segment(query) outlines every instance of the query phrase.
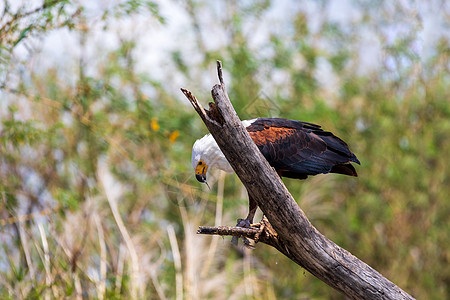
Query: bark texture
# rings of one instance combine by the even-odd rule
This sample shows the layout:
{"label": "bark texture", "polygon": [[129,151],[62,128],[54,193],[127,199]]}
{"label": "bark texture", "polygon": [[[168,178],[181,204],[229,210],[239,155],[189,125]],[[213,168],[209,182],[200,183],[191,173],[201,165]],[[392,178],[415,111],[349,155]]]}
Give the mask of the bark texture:
{"label": "bark texture", "polygon": [[[211,91],[214,102],[209,104],[209,110],[204,109],[190,91],[183,89],[182,90],[204,122],[232,167],[246,188],[256,201],[273,228],[267,233],[267,225],[263,228],[257,236],[261,241],[273,246],[296,263],[304,268],[327,284],[353,299],[415,299],[372,268],[346,250],[338,246],[320,233],[309,221],[304,213],[290,194],[277,174],[260,152],[239,119],[228,97],[222,75],[221,64],[218,60],[217,65],[220,84],[216,84]],[[224,234],[223,227],[209,234]],[[252,238],[257,232],[251,232],[248,237]],[[231,230],[229,235],[236,235],[236,231]]]}

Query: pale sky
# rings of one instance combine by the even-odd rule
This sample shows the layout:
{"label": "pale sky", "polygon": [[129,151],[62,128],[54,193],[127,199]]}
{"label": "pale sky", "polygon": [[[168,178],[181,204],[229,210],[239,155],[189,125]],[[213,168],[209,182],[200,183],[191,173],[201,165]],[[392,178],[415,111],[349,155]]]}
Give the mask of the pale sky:
{"label": "pale sky", "polygon": [[[105,59],[101,54],[117,47],[119,40],[134,37],[138,44],[135,52],[137,63],[136,67],[138,72],[147,73],[156,80],[169,82],[172,87],[186,86],[185,78],[175,72],[169,53],[177,49],[181,50],[183,58],[194,65],[202,59],[193,42],[194,34],[191,30],[190,19],[184,7],[184,1],[156,1],[159,5],[161,14],[167,22],[164,26],[147,14],[135,15],[131,18],[124,18],[115,22],[110,22],[108,30],[103,30],[104,22],[100,20],[104,9],[111,6],[115,1],[96,1],[80,0],[84,7],[88,26],[93,29],[84,49],[80,49],[80,41],[78,32],[70,32],[66,29],[55,30],[41,39],[27,41],[28,44],[42,50],[39,55],[31,57],[29,66],[39,70],[45,70],[52,66],[64,69],[70,81],[82,50],[86,61],[95,61]],[[262,49],[271,34],[285,35],[287,44],[291,33],[292,20],[301,9],[308,17],[311,32],[319,31],[320,18],[324,17],[339,24],[345,29],[357,31],[359,36],[358,51],[360,55],[358,70],[362,74],[376,70],[381,64],[385,47],[394,42],[400,36],[406,34],[410,24],[419,24],[418,38],[414,45],[414,50],[423,60],[432,55],[437,40],[443,36],[450,37],[450,32],[444,30],[449,27],[450,4],[446,1],[399,1],[394,4],[385,4],[384,10],[376,12],[376,19],[382,21],[375,27],[367,26],[355,27],[363,17],[363,9],[357,9],[353,0],[331,0],[324,13],[317,1],[308,1],[280,0],[273,3],[271,8],[261,16],[260,20],[250,19],[243,25],[244,31],[253,33],[247,35],[250,47],[258,51],[259,55],[266,55]],[[229,41],[228,33],[223,31],[221,23],[216,20],[222,15],[232,13],[225,11],[224,2],[217,1],[211,2],[206,1],[199,9],[199,21],[203,30],[202,37],[207,49],[211,50],[225,48]],[[327,82],[332,90],[337,83],[328,61],[319,59],[317,74],[319,82]],[[215,79],[215,64],[213,60],[207,75],[203,73],[205,89],[211,86],[208,77]],[[16,49],[16,58],[29,60],[29,53],[23,46]],[[378,31],[382,31],[387,38],[384,42],[380,40]],[[404,13],[396,14],[396,6],[401,6]],[[12,7],[21,1],[11,1]],[[96,68],[92,67],[90,71],[95,75]],[[41,3],[35,0],[29,1],[25,3]]]}

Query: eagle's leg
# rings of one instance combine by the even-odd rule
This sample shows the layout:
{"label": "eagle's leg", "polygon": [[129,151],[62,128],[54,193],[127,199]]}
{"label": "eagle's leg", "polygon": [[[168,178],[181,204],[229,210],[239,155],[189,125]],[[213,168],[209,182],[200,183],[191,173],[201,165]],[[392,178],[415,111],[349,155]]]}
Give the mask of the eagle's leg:
{"label": "eagle's leg", "polygon": [[258,206],[257,203],[250,194],[251,193],[248,193],[249,197],[249,211],[248,216],[244,219],[238,219],[238,222],[236,226],[239,227],[249,228],[252,223]]}
{"label": "eagle's leg", "polygon": [[[248,194],[249,196],[249,211],[248,216],[244,219],[239,219],[238,218],[236,227],[250,228],[251,225],[258,206],[257,207],[257,202],[254,200],[250,194]],[[244,245],[251,248],[250,241],[246,238],[242,237]],[[238,237],[234,235],[231,242],[236,245],[238,244]]]}

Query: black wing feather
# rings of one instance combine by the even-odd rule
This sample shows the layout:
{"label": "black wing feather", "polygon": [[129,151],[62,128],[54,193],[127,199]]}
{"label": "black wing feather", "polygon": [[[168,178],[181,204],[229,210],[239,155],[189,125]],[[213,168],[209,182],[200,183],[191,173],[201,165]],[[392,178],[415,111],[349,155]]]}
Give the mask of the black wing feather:
{"label": "black wing feather", "polygon": [[308,175],[313,175],[332,172],[356,176],[356,172],[349,162],[361,163],[349,149],[347,144],[342,140],[331,133],[332,132],[323,131],[319,125],[299,121],[276,118],[259,118],[250,125],[247,129],[260,150],[271,165],[285,177],[305,179]]}

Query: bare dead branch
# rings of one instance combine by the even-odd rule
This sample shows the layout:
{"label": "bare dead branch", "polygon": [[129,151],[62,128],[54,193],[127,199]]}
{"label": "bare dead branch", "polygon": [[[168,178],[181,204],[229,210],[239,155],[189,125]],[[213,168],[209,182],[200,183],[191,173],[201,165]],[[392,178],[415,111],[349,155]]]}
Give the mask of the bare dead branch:
{"label": "bare dead branch", "polygon": [[188,100],[189,100],[191,104],[202,119],[205,123],[205,121],[207,115],[205,111],[201,105],[198,101],[196,97],[188,90],[183,88],[181,88],[181,90]]}
{"label": "bare dead branch", "polygon": [[[270,222],[264,225],[271,224],[274,228],[257,228],[258,237],[253,228],[245,230],[226,227],[219,227],[210,229],[200,228],[201,233],[211,232],[213,234],[240,236],[257,239],[273,246],[289,258],[332,287],[353,299],[415,299],[363,262],[322,235],[311,223],[290,194],[277,174],[260,152],[251,139],[236,113],[227,95],[223,81],[221,64],[218,60],[217,67],[220,84],[216,84],[211,91],[214,102],[209,104],[209,111],[202,110],[201,106],[188,90],[182,90],[191,102],[194,107],[215,139],[220,148],[242,182]],[[190,99],[194,98],[195,102]]]}

